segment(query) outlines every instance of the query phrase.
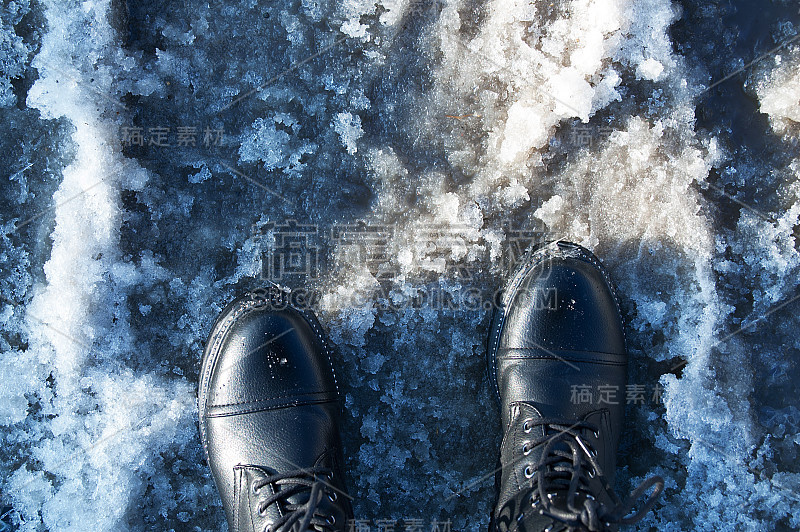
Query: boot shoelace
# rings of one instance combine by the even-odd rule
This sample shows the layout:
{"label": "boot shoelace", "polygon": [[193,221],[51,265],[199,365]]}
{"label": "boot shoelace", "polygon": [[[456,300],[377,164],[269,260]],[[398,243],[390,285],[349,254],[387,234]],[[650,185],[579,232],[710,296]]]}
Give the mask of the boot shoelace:
{"label": "boot shoelace", "polygon": [[[559,420],[545,419],[535,420],[529,419],[525,422],[526,432],[536,425],[544,426],[545,438],[533,444],[529,448],[545,444],[537,469],[530,475],[532,483],[536,485],[532,493],[531,502],[534,506],[541,504],[541,513],[570,527],[583,527],[592,532],[599,532],[613,524],[632,524],[640,521],[656,502],[665,485],[662,477],[654,476],[644,481],[628,495],[625,501],[620,500],[604,475],[596,458],[596,451],[581,434],[581,430],[591,430],[597,437],[598,433],[596,426],[584,421],[571,424]],[[603,489],[614,503],[611,507],[599,502],[588,488],[588,481],[597,476]],[[566,508],[557,508],[551,499],[551,494],[567,493]],[[653,485],[655,488],[642,507],[632,515],[628,515],[638,501]],[[583,505],[577,505],[575,500],[578,494],[583,494]],[[552,436],[547,436],[548,429],[557,433]],[[526,467],[526,477],[532,470]]]}
{"label": "boot shoelace", "polygon": [[[293,530],[304,532],[314,526],[316,530],[327,531],[334,531],[335,517],[320,515],[317,511],[319,505],[323,498],[327,496],[331,502],[335,502],[339,496],[331,485],[332,473],[330,469],[322,467],[312,467],[268,476],[253,483],[253,491],[257,493],[268,484],[275,484],[281,488],[260,502],[258,508],[259,513],[263,515],[271,504],[282,503],[281,507],[284,511],[279,519],[266,527],[264,532],[289,532]],[[306,503],[296,504],[288,502],[288,498],[305,491],[310,491]],[[299,525],[295,530],[294,525]]]}

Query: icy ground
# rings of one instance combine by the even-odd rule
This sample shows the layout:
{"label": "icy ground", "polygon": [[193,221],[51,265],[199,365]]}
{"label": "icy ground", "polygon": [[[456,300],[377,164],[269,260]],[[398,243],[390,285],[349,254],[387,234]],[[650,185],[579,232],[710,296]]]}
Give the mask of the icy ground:
{"label": "icy ground", "polygon": [[[666,496],[637,530],[795,530],[800,528],[800,444],[797,234],[800,212],[800,20],[797,2],[618,0],[296,0],[265,2],[6,0],[0,8],[1,227],[0,268],[0,530],[221,530],[224,519],[199,446],[194,397],[202,342],[216,313],[235,294],[277,274],[313,290],[317,310],[336,347],[347,411],[344,434],[356,514],[375,531],[380,519],[425,522],[450,520],[453,531],[481,530],[488,521],[500,424],[483,369],[487,310],[459,299],[486,300],[530,239],[566,237],[595,249],[619,284],[631,355],[630,379],[644,394],[630,403],[617,487],[623,493],[651,473],[667,479]],[[271,266],[290,256],[316,266],[305,279]],[[414,293],[429,294],[424,304],[405,304]]]}

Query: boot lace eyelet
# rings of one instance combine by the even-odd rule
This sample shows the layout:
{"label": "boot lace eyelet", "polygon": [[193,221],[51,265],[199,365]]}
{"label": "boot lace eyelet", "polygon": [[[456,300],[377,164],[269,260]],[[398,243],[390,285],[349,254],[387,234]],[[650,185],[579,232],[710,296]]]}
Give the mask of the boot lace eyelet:
{"label": "boot lace eyelet", "polygon": [[530,478],[534,475],[534,471],[532,466],[531,465],[527,465],[524,471],[524,474],[526,478]]}
{"label": "boot lace eyelet", "polygon": [[325,520],[328,524],[333,525],[335,524],[336,520],[335,516],[334,515],[330,515],[325,517]]}
{"label": "boot lace eyelet", "polygon": [[328,498],[331,502],[335,502],[338,498],[338,494],[334,492],[332,492],[328,494]]}
{"label": "boot lace eyelet", "polygon": [[527,442],[527,441],[523,444],[522,449],[523,455],[527,456],[532,450],[530,446],[530,442]]}
{"label": "boot lace eyelet", "polygon": [[531,423],[533,420],[529,418],[524,421],[523,426],[523,430],[526,434],[527,433],[531,432],[532,428],[532,424]]}

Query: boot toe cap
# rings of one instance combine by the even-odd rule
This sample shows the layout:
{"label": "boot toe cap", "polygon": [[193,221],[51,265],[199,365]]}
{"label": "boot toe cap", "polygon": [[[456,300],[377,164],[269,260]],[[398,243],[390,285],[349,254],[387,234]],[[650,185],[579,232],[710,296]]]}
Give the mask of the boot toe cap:
{"label": "boot toe cap", "polygon": [[507,312],[504,323],[501,348],[542,348],[550,350],[577,351],[625,354],[625,340],[619,311],[613,287],[598,260],[587,250],[574,244],[558,242],[557,246],[549,246],[536,253],[532,259],[515,277],[507,294]]}
{"label": "boot toe cap", "polygon": [[291,403],[313,395],[336,394],[336,388],[329,362],[327,348],[319,333],[314,328],[297,310],[289,309],[255,308],[241,311],[228,328],[212,338],[216,345],[209,345],[213,360],[208,360],[208,378],[206,394],[208,408],[219,408],[229,405],[246,405]]}

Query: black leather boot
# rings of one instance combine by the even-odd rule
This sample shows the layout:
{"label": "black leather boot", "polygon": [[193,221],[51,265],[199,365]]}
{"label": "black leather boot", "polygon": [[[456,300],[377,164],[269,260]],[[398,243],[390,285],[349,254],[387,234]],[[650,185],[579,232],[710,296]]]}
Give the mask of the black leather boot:
{"label": "black leather boot", "polygon": [[[627,363],[624,334],[615,294],[607,275],[596,257],[575,243],[556,242],[533,249],[506,286],[492,319],[488,347],[490,382],[496,383],[504,432],[496,481],[497,499],[490,521],[490,530],[500,531],[617,530],[618,525],[636,522],[651,508],[663,489],[663,480],[656,476],[644,482],[623,503],[613,491],[618,442],[623,424],[625,394]],[[616,390],[616,404],[575,401],[575,393],[582,385],[588,390]],[[637,513],[630,515],[636,502],[654,485],[655,489]]]}
{"label": "black leather boot", "polygon": [[201,438],[232,532],[325,531],[343,531],[353,514],[344,486],[342,451],[339,433],[340,410],[337,387],[328,345],[321,327],[312,312],[291,307],[287,294],[273,286],[241,296],[225,308],[212,328],[203,356],[198,395],[198,402]]}

